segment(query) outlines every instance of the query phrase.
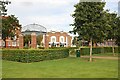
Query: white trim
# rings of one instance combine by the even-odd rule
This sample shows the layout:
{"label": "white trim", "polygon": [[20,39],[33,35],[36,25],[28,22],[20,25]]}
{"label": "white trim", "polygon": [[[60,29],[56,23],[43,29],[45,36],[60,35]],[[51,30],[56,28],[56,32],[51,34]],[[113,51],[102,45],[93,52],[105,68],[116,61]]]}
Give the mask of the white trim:
{"label": "white trim", "polygon": [[8,42],[8,46],[11,46],[11,42]]}
{"label": "white trim", "polygon": [[[55,44],[59,43],[61,42],[54,42]],[[53,42],[49,42],[51,45]]]}
{"label": "white trim", "polygon": [[[60,36],[59,40],[61,43],[65,42],[65,40],[64,36]],[[63,39],[63,41],[60,40]]]}
{"label": "white trim", "polygon": [[[57,36],[51,36],[51,42],[56,42],[56,37]],[[52,41],[53,37],[55,40],[55,41]]]}
{"label": "white trim", "polygon": [[0,46],[2,46],[2,41],[0,41]]}
{"label": "white trim", "polygon": [[12,46],[16,46],[16,42],[12,42]]}
{"label": "white trim", "polygon": [[72,48],[72,38],[71,41],[71,45],[70,45]]}

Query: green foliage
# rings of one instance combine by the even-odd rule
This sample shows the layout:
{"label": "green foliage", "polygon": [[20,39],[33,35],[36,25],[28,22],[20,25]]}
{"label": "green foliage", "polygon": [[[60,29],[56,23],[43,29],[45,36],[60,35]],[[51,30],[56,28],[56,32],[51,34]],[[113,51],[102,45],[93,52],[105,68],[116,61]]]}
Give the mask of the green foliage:
{"label": "green foliage", "polygon": [[27,47],[28,47],[28,44],[31,43],[31,35],[25,35],[24,38],[24,46]]}
{"label": "green foliage", "polygon": [[73,28],[73,32],[76,33],[78,33],[79,37],[81,37],[81,39],[89,41],[92,38],[93,41],[96,42],[101,41],[105,38],[103,37],[106,37],[106,28],[107,30],[109,26],[105,23],[107,23],[107,19],[106,14],[107,16],[107,11],[103,11],[105,10],[103,9],[105,5],[105,3],[103,2],[79,2],[79,3],[75,5],[75,9],[76,8],[74,12],[76,12],[72,15],[74,19],[74,23],[71,25],[76,27]]}
{"label": "green foliage", "polygon": [[82,46],[81,45],[81,41],[78,37],[74,37],[73,42],[72,40],[72,44],[77,46],[78,47]]}
{"label": "green foliage", "polygon": [[43,35],[38,35],[37,38],[37,44],[39,45],[43,44],[41,42],[43,38]]}
{"label": "green foliage", "polygon": [[78,47],[51,47],[48,49],[70,49],[68,50],[78,49]]}
{"label": "green foliage", "polygon": [[45,47],[37,47],[40,49],[45,49]]}
{"label": "green foliage", "polygon": [[116,35],[115,33],[116,39],[115,37],[116,41],[116,43],[117,43],[119,47],[120,45],[120,16],[118,17],[117,18],[117,28],[115,29],[116,31]]}
{"label": "green foliage", "polygon": [[7,37],[11,37],[12,39],[15,35],[15,31],[16,33],[15,29],[19,28],[17,27],[21,28],[21,24],[20,26],[19,21],[14,15],[11,15],[7,17],[3,17],[2,20],[2,38],[5,39]]}
{"label": "green foliage", "polygon": [[[107,53],[112,53],[112,47],[96,47],[95,49],[94,47],[92,53],[94,54]],[[80,50],[81,55],[88,55],[90,51],[90,48],[81,48],[81,52]],[[118,53],[118,47],[115,47],[115,53]]]}
{"label": "green foliage", "polygon": [[58,49],[60,50],[56,49],[54,50],[50,49],[52,50],[3,50],[2,52],[2,56],[3,60],[5,60],[14,61],[27,63],[32,62],[37,62],[45,60],[51,60],[56,59],[65,58],[69,56],[69,50],[67,49]]}
{"label": "green foliage", "polygon": [[6,5],[10,4],[12,2],[8,1],[0,1],[0,15],[4,15],[3,16],[7,15],[6,11],[7,13]]}

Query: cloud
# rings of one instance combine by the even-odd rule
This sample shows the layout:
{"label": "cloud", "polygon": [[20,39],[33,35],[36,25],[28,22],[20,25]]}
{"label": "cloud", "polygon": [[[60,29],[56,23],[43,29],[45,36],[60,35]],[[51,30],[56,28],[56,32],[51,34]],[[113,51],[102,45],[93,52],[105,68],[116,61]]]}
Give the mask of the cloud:
{"label": "cloud", "polygon": [[[39,16],[41,15],[37,16],[36,15],[32,16],[27,16],[25,17],[25,21],[21,22],[23,23],[26,25],[32,23],[36,23],[44,26],[49,30],[53,30],[51,29],[58,30],[65,30],[69,31],[70,27],[69,26],[70,23],[72,23],[72,17],[69,16],[71,15],[64,14],[60,14],[62,15],[57,16],[59,15],[45,16]],[[28,23],[29,22],[30,23],[25,24],[26,23],[26,19]]]}
{"label": "cloud", "polygon": [[[11,0],[12,3],[9,5],[8,6],[8,13],[11,14],[15,14],[15,16],[17,16],[20,21],[20,22],[22,25],[23,28],[26,25],[34,23],[42,25],[46,27],[48,31],[49,30],[53,30],[58,31],[64,30],[62,31],[68,31],[72,30],[73,27],[72,27],[68,25],[73,23],[73,19],[70,15],[73,13],[75,8],[74,9],[74,4],[78,3],[80,1],[78,0]],[[106,8],[110,8],[112,10],[116,10],[116,3],[111,5],[109,3],[106,7]],[[109,1],[113,1],[111,0],[107,0],[107,2]],[[118,0],[114,0],[116,1]]]}
{"label": "cloud", "polygon": [[36,23],[40,24],[44,26],[49,30],[53,30],[51,29],[58,30],[62,30],[69,31],[71,27],[69,27],[69,24],[71,24],[73,20],[71,16],[69,15],[73,12],[74,8],[73,5],[79,1],[80,0],[51,0],[53,1],[49,0],[24,0],[26,1],[22,0],[12,0],[12,4],[9,5],[9,8],[8,13],[10,14],[14,14],[19,17],[17,18],[21,21],[19,22],[23,25],[22,26],[28,25],[26,24]]}
{"label": "cloud", "polygon": [[105,9],[111,10],[109,11],[111,12],[118,12],[118,2],[108,2],[110,1],[106,2],[106,4]]}

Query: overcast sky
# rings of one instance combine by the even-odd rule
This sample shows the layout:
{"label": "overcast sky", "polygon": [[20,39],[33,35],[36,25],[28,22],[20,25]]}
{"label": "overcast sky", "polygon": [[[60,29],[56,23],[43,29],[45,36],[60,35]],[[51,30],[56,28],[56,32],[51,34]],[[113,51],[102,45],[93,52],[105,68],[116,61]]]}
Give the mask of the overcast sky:
{"label": "overcast sky", "polygon": [[[47,28],[47,31],[53,30],[56,31],[64,31],[68,32],[68,31],[72,30],[73,27],[72,26],[68,26],[72,23],[73,23],[73,17],[72,19],[71,15],[74,11],[74,5],[80,1],[78,0],[11,0],[11,4],[7,6],[8,10],[8,15],[12,14],[16,16],[19,20],[21,25],[22,25],[22,27],[26,26],[26,25],[34,23],[39,24]],[[118,11],[118,0],[107,0],[106,3],[107,1],[105,9],[110,9],[111,12]]]}

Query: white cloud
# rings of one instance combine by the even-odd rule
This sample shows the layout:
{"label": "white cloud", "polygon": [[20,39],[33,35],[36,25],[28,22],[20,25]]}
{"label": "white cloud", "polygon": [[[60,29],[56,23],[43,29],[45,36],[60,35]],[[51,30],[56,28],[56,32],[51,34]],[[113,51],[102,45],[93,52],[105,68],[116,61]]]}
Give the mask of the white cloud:
{"label": "white cloud", "polygon": [[[69,26],[69,24],[73,23],[73,18],[69,15],[73,13],[74,9],[74,4],[78,3],[80,1],[78,0],[11,0],[12,3],[9,5],[8,6],[8,13],[11,14],[15,14],[15,16],[17,16],[20,21],[20,22],[22,25],[23,26],[34,23],[36,23],[44,26],[48,29],[46,30],[50,30],[61,31],[61,30],[66,31],[72,30],[73,27]],[[109,8],[108,7],[113,10],[116,10],[112,8],[116,6],[116,5],[112,4],[114,5],[110,6],[109,5],[105,8]],[[107,2],[110,1],[114,1],[112,0],[107,0]],[[118,0],[113,0],[116,1]]]}
{"label": "white cloud", "polygon": [[[72,23],[72,17],[69,16],[71,15],[64,14],[60,14],[62,15],[57,16],[59,15],[45,16],[39,16],[41,15],[37,16],[36,15],[34,16],[29,16],[25,17],[25,21],[27,20],[27,22],[30,22],[28,24],[32,23],[35,23],[40,24],[44,26],[49,30],[65,30],[70,29],[69,24]],[[26,24],[25,23],[27,23],[23,21],[22,24],[23,22],[25,25],[23,26],[28,25]],[[64,26],[65,24],[66,26],[67,27]]]}
{"label": "white cloud", "polygon": [[105,0],[105,2],[118,2],[120,0]]}
{"label": "white cloud", "polygon": [[67,5],[76,1],[79,1],[77,0],[9,0],[13,3],[17,3],[17,4],[25,2],[28,3],[29,2],[30,3],[34,3],[47,4],[47,5],[50,4],[54,6],[55,5],[59,6],[60,5]]}

